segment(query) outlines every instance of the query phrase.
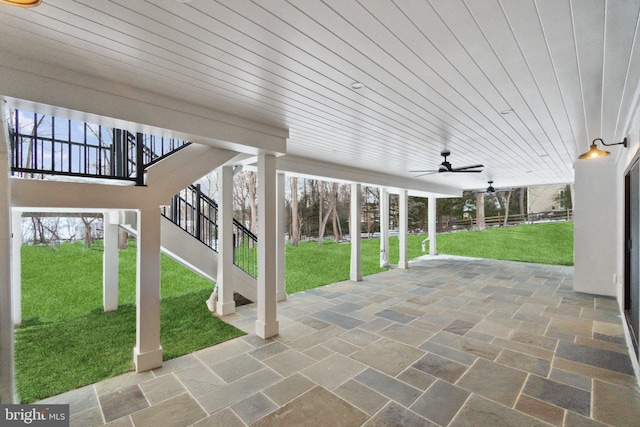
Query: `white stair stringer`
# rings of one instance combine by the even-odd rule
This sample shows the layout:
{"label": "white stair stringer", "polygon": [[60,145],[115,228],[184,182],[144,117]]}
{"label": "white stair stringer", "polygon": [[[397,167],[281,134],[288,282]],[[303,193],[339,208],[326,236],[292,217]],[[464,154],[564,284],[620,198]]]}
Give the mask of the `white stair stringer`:
{"label": "white stair stringer", "polygon": [[[185,231],[162,215],[161,222],[161,251],[168,256],[208,280],[217,282],[218,253]],[[235,265],[233,267],[234,291],[254,302],[257,300],[257,280]],[[120,224],[121,228],[133,235],[138,235],[134,224]]]}

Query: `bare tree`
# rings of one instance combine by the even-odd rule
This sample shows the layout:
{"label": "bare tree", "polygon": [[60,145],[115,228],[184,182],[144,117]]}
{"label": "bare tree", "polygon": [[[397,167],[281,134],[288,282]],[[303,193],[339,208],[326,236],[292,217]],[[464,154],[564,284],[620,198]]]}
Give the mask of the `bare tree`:
{"label": "bare tree", "polygon": [[250,172],[247,172],[248,197],[250,212],[250,231],[255,234],[257,230],[257,190],[256,186],[257,182],[257,177],[255,172]]}
{"label": "bare tree", "polygon": [[238,175],[234,181],[234,188],[233,193],[235,217],[237,219],[245,226],[247,225],[246,220],[246,208],[248,196],[248,192],[247,179],[246,173],[243,172]]}
{"label": "bare tree", "polygon": [[42,219],[41,214],[33,214],[31,217],[31,228],[33,232],[32,242],[35,244],[47,244],[48,240],[46,234],[46,230]]}
{"label": "bare tree", "polygon": [[[329,183],[323,182],[321,188],[319,204],[319,220],[318,243],[319,247],[322,243],[326,226],[329,216],[333,213],[334,205],[336,199],[336,195],[339,185],[338,183],[333,183],[331,186],[331,190],[327,189]],[[326,199],[327,205],[326,213],[323,214],[323,206]]]}
{"label": "bare tree", "polygon": [[48,221],[41,222],[43,226],[49,234],[49,238],[48,239],[54,251],[56,250],[56,244],[60,244],[59,225],[60,220],[59,216],[54,218],[48,218]]}
{"label": "bare tree", "polygon": [[338,242],[342,240],[342,231],[340,226],[340,222],[337,208],[338,202],[339,183],[334,183],[332,187],[332,192],[331,196],[333,200],[332,201],[332,225],[334,237],[334,241]]}
{"label": "bare tree", "polygon": [[92,217],[81,216],[81,220],[84,226],[84,235],[86,247],[89,248],[92,246],[94,240],[93,236],[92,223],[98,218]]}
{"label": "bare tree", "polygon": [[290,236],[291,242],[294,247],[298,246],[300,237],[300,219],[298,201],[298,181],[297,177],[290,177],[291,201],[291,229]]}
{"label": "bare tree", "polygon": [[218,182],[217,171],[222,169],[220,169],[210,172],[199,180],[201,183],[204,190],[203,192],[210,198],[215,200],[218,193]]}
{"label": "bare tree", "polygon": [[506,201],[504,204],[504,219],[503,226],[507,226],[508,225],[508,221],[510,202],[512,192],[513,191],[509,190],[506,197]]}

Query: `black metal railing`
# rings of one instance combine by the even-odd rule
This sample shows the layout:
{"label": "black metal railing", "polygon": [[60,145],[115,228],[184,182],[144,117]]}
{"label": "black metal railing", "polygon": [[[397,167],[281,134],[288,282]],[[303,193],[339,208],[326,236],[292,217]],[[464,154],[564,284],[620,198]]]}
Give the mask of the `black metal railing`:
{"label": "black metal railing", "polygon": [[233,245],[234,249],[234,264],[253,277],[257,279],[258,273],[257,246],[258,237],[254,234],[238,221],[234,217],[233,224],[233,231],[234,241]]}
{"label": "black metal railing", "polygon": [[[46,175],[61,175],[129,180],[135,181],[137,185],[144,185],[144,173],[150,165],[188,145],[185,141],[106,127],[53,116],[14,110],[9,121],[9,132],[12,150],[11,159],[12,175],[21,177],[42,178]],[[170,206],[163,207],[162,214],[184,230],[214,250],[218,252],[218,207],[216,202],[202,193],[199,185],[193,185],[174,196]],[[234,218],[233,222],[234,248],[234,263],[253,277],[257,277],[257,237]]]}
{"label": "black metal railing", "polygon": [[147,167],[188,144],[186,141],[139,133],[66,119],[53,116],[14,110],[9,121],[9,133],[11,141],[11,165],[14,176],[34,178],[42,178],[46,175],[60,175],[131,180],[140,185],[144,185],[144,173]]}
{"label": "black metal railing", "polygon": [[[200,184],[190,186],[173,197],[170,206],[162,206],[162,215],[215,251],[218,252],[218,207],[216,202],[201,192]],[[233,219],[234,251],[234,264],[253,277],[257,277],[257,237],[238,221]]]}

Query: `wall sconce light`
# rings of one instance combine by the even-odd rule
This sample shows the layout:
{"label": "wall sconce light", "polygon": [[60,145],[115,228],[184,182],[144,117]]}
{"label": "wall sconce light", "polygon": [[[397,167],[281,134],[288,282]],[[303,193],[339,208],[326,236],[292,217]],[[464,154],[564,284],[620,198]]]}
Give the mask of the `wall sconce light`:
{"label": "wall sconce light", "polygon": [[32,7],[37,6],[41,4],[42,0],[0,0],[0,3],[3,3],[16,6],[28,8],[26,7]]}
{"label": "wall sconce light", "polygon": [[609,156],[610,152],[605,150],[601,150],[597,148],[596,141],[600,141],[601,144],[605,146],[623,145],[626,148],[628,145],[628,141],[626,137],[622,142],[609,144],[604,143],[602,139],[597,138],[592,141],[589,151],[582,154],[577,158],[582,159],[586,159],[602,157]]}

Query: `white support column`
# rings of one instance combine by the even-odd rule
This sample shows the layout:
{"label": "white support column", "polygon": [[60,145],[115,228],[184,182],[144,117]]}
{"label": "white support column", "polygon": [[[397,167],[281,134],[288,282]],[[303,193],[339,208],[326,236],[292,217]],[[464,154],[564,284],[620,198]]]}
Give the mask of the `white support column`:
{"label": "white support column", "polygon": [[22,236],[21,232],[22,218],[22,212],[13,209],[11,217],[12,227],[12,295],[13,301],[12,305],[13,321],[16,326],[22,323],[21,302],[21,258]]}
{"label": "white support column", "polygon": [[274,155],[268,154],[259,154],[258,159],[258,261],[256,334],[264,339],[277,335],[279,331],[276,309],[277,262],[277,253],[276,235],[277,223],[276,200],[276,160]]}
{"label": "white support column", "polygon": [[436,218],[437,214],[436,209],[436,197],[428,197],[428,225],[429,247],[429,255],[437,255],[436,242]]}
{"label": "white support column", "polygon": [[119,212],[103,212],[104,239],[103,266],[103,308],[105,312],[118,310],[118,289],[119,285],[118,280],[119,258],[118,239],[119,229],[118,225],[119,219]]}
{"label": "white support column", "polygon": [[380,188],[380,267],[388,268],[390,264],[389,261],[389,194],[387,188]]}
{"label": "white support column", "polygon": [[357,183],[351,183],[351,194],[350,227],[349,231],[351,243],[350,279],[353,281],[362,281],[361,254],[361,184]]}
{"label": "white support column", "polygon": [[399,197],[399,231],[398,235],[399,241],[399,259],[398,268],[404,269],[408,269],[407,248],[408,222],[408,194],[407,190],[400,190]]}
{"label": "white support column", "polygon": [[574,213],[574,273],[573,290],[577,292],[618,297],[620,302],[622,287],[617,280],[612,280],[613,276],[619,274],[618,266],[622,265],[618,249],[621,244],[617,234],[624,228],[621,212],[624,195],[615,190],[617,186],[623,186],[614,156],[585,160],[574,161],[575,179],[574,192],[575,196]]}
{"label": "white support column", "polygon": [[0,404],[7,404],[18,403],[15,387],[14,352],[14,325],[12,313],[11,257],[11,233],[12,229],[11,214],[10,174],[8,142],[3,108],[0,108],[0,132]]}
{"label": "white support column", "polygon": [[218,175],[220,192],[220,200],[218,214],[218,260],[217,275],[218,297],[216,311],[219,315],[224,316],[235,312],[235,303],[233,297],[234,290],[233,273],[233,222],[233,166],[222,166]]}
{"label": "white support column", "polygon": [[277,229],[276,233],[277,269],[277,286],[276,297],[277,301],[283,301],[287,299],[285,276],[285,266],[286,244],[285,233],[286,235],[285,206],[285,186],[286,178],[284,173],[277,173]]}
{"label": "white support column", "polygon": [[144,208],[138,212],[137,271],[137,294],[136,298],[137,312],[136,346],[134,350],[134,363],[138,373],[162,366],[162,349],[160,345],[160,268],[161,216],[158,208],[152,206]]}

